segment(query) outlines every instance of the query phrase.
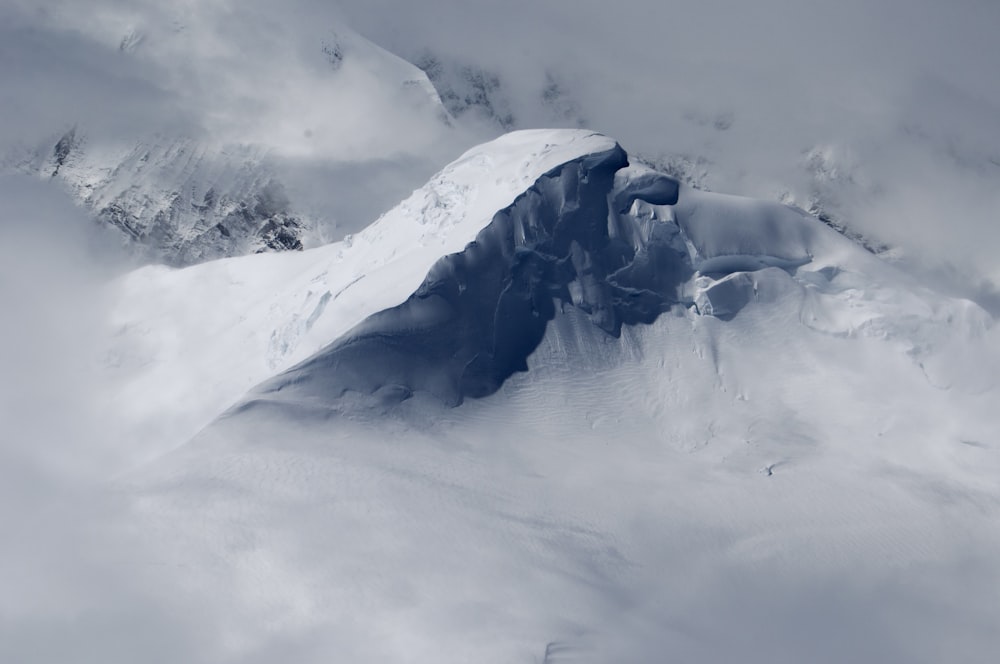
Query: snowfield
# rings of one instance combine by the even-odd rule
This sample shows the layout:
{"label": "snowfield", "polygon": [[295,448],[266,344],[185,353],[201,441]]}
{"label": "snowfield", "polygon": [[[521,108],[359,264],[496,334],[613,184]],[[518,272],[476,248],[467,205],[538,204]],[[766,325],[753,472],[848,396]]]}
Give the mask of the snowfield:
{"label": "snowfield", "polygon": [[518,131],[486,146],[472,149],[358,235],[302,253],[266,254],[220,260],[184,269],[150,266],[129,273],[115,285],[112,337],[108,350],[110,416],[132,428],[127,435],[143,440],[152,453],[188,439],[257,383],[316,352],[373,313],[399,304],[415,291],[433,264],[443,255],[460,251],[504,207],[548,170],[574,158],[615,148],[615,141],[595,133],[571,131]]}
{"label": "snowfield", "polygon": [[[312,251],[226,259],[185,269],[143,268],[118,281],[106,375],[109,429],[135,443],[138,466],[117,480],[113,498],[130,506],[103,534],[125,551],[129,583],[185,629],[196,623],[198,650],[174,655],[192,661],[635,662],[663,661],[820,662],[988,662],[999,649],[997,598],[1000,594],[1000,422],[995,411],[1000,342],[993,318],[972,302],[937,295],[817,220],[785,206],[695,191],[643,167],[624,165],[625,153],[613,140],[589,131],[519,131],[468,152],[356,237]],[[496,317],[483,329],[459,293],[446,314],[424,316],[422,307],[460,277],[477,289],[493,278],[523,278],[529,257],[564,243],[568,259],[552,258],[559,270],[534,272],[520,316],[550,316],[523,362],[491,390],[450,401],[412,376],[470,330],[491,329],[493,354],[523,331]],[[605,201],[595,218],[581,202]],[[462,278],[463,255],[477,270]],[[566,224],[598,219],[583,231]],[[409,343],[435,337],[442,347]]]}

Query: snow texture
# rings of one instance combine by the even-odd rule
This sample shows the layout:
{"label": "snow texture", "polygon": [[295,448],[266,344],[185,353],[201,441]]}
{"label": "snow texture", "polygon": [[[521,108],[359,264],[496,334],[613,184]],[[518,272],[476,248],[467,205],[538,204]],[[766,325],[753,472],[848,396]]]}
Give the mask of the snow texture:
{"label": "snow texture", "polygon": [[416,290],[440,257],[461,251],[488,224],[496,211],[507,207],[545,173],[565,163],[591,154],[619,150],[613,140],[587,131],[538,131],[516,132],[469,151],[363,231],[340,242],[295,254],[261,255],[222,260],[178,270],[161,266],[144,267],[123,277],[113,286],[115,302],[107,353],[108,399],[121,423],[153,451],[183,441],[240,398],[248,388],[310,356],[375,313],[401,304]]}
{"label": "snow texture", "polygon": [[701,192],[645,167],[630,167],[624,150],[616,148],[583,156],[545,173],[507,208],[500,210],[462,251],[439,259],[418,289],[400,305],[372,315],[326,349],[255,390],[259,397],[326,405],[338,409],[388,405],[424,392],[449,405],[494,393],[513,373],[527,370],[527,359],[544,337],[550,321],[569,307],[581,310],[595,326],[610,337],[620,337],[623,325],[649,324],[678,306],[729,321],[749,304],[786,297],[806,283],[817,295],[838,291],[833,279],[844,269],[864,270],[886,280],[892,272],[859,247],[805,213],[779,204]]}
{"label": "snow texture", "polygon": [[[101,438],[126,442],[137,458],[88,508],[14,518],[14,561],[38,547],[37,531],[55,513],[79,522],[11,578],[0,650],[3,659],[135,661],[154,651],[167,661],[330,661],[504,662],[509,661],[819,661],[935,662],[958,653],[965,662],[989,661],[998,646],[994,623],[1000,559],[996,397],[1000,342],[992,317],[971,302],[939,296],[815,218],[786,206],[697,191],[649,168],[632,166],[616,141],[588,131],[520,131],[469,151],[364,231],[342,242],[314,250],[229,258],[182,269],[148,266],[121,278],[108,293],[114,312],[103,381],[94,381]],[[65,549],[86,559],[50,580]]]}

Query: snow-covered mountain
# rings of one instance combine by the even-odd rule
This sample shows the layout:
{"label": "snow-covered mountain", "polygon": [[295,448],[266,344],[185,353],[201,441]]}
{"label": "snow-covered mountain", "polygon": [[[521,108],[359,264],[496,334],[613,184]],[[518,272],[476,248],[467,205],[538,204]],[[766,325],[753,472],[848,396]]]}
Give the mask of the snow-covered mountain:
{"label": "snow-covered mountain", "polygon": [[97,221],[120,236],[120,241],[143,260],[182,265],[233,255],[298,249],[314,234],[317,221],[296,215],[283,186],[267,163],[264,149],[238,145],[218,153],[192,139],[163,139],[163,143],[139,141],[116,154],[101,154],[100,148],[91,150],[73,128],[58,140],[51,152],[41,148],[14,166],[15,171],[58,180],[75,198],[89,209]]}
{"label": "snow-covered mountain", "polygon": [[998,645],[989,621],[997,580],[997,423],[993,412],[1000,369],[1000,344],[992,316],[968,300],[943,298],[814,217],[780,204],[702,192],[630,160],[614,139],[577,129],[516,132],[469,151],[361,233],[342,242],[302,252],[232,258],[181,269],[147,266],[118,281],[106,384],[110,413],[148,460],[119,480],[118,495],[134,512],[115,526],[144,551],[134,587],[181,612],[211,596],[199,619],[218,635],[203,646],[206,660],[264,657],[288,643],[304,662],[337,655],[360,661],[649,661],[670,653],[699,660],[781,661],[863,659],[935,662],[940,651],[958,649],[977,662]]}
{"label": "snow-covered mountain", "polygon": [[[186,265],[227,256],[313,247],[358,229],[427,177],[439,164],[438,152],[466,139],[454,129],[437,93],[423,71],[351,31],[325,11],[306,24],[295,14],[254,15],[214,2],[167,9],[141,2],[128,13],[61,3],[33,33],[8,26],[7,52],[21,63],[11,70],[13,114],[44,106],[47,110],[27,123],[38,133],[23,130],[0,144],[5,172],[32,175],[58,183],[144,262]],[[31,82],[33,69],[51,71],[54,58],[69,82],[40,91]],[[78,54],[51,51],[50,44],[71,30]],[[273,20],[268,31],[259,32],[259,20]]]}
{"label": "snow-covered mountain", "polygon": [[947,7],[909,1],[623,3],[268,0],[7,0],[0,7],[0,432],[0,662],[844,662],[992,662],[1000,648],[1000,488],[1000,366],[997,155],[1000,97],[993,82],[1000,5],[968,0]]}
{"label": "snow-covered mountain", "polygon": [[[300,253],[232,258],[180,270],[152,265],[127,274],[115,286],[111,336],[106,353],[113,391],[107,401],[118,417],[145,424],[140,439],[152,440],[167,432],[183,441],[236,401],[248,388],[314,354],[370,315],[399,304],[420,286],[428,271],[443,256],[461,251],[491,219],[548,170],[593,151],[614,150],[614,140],[588,132],[516,132],[483,147],[473,148],[365,230],[342,241]],[[187,296],[196,289],[200,297]]]}
{"label": "snow-covered mountain", "polygon": [[[121,381],[122,396],[144,412],[176,423],[189,416],[188,436],[232,403],[250,386],[305,360],[295,371],[276,380],[270,390],[287,393],[319,380],[318,395],[397,389],[408,395],[438,369],[444,370],[432,392],[448,403],[460,403],[468,390],[477,397],[493,392],[513,371],[521,370],[557,311],[570,305],[586,313],[600,331],[618,337],[624,325],[648,324],[676,309],[727,320],[752,302],[775,298],[771,291],[799,290],[802,325],[836,336],[887,335],[909,348],[915,363],[938,366],[926,356],[950,336],[944,320],[964,321],[963,337],[990,326],[990,316],[971,303],[936,296],[823,223],[794,208],[698,191],[663,173],[629,163],[626,153],[607,137],[580,130],[514,132],[466,154],[357,236],[297,255],[235,258],[184,270],[152,266],[131,273],[120,281],[109,364]],[[907,320],[900,330],[887,330],[897,318]],[[336,365],[332,380],[318,366]],[[205,296],[194,298],[182,295],[197,287]],[[429,364],[418,371],[406,358]]]}

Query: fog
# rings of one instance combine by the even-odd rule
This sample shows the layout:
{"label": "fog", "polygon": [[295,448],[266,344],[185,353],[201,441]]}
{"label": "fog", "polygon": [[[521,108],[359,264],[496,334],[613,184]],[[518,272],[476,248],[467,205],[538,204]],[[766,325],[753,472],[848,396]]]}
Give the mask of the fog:
{"label": "fog", "polygon": [[[429,86],[406,84],[421,72],[359,36],[333,18],[333,8],[324,6],[318,18],[292,7],[219,2],[170,3],[97,1],[80,3],[54,0],[43,2],[11,2],[0,5],[0,99],[4,121],[0,130],[0,170],[50,176],[53,145],[71,129],[75,131],[74,165],[81,169],[61,185],[83,202],[110,181],[111,195],[134,186],[155,201],[184,186],[184,163],[149,164],[143,172],[115,173],[123,158],[138,146],[157,155],[174,145],[195,152],[201,169],[225,183],[255,168],[261,177],[277,177],[292,198],[295,212],[314,221],[318,240],[331,240],[361,229],[423,182],[438,168],[477,141],[464,130],[448,126]],[[321,49],[335,43],[346,55],[336,68]]]}
{"label": "fog", "polygon": [[[105,410],[97,395],[99,356],[107,309],[102,286],[121,266],[114,251],[64,195],[46,183],[26,178],[0,177],[0,300],[3,304],[3,325],[0,329],[0,526],[3,544],[0,550],[0,660],[9,661],[94,661],[95,644],[120,642],[119,634],[127,634],[126,622],[140,620],[135,613],[158,610],[137,600],[118,564],[128,548],[116,546],[113,523],[127,508],[110,498],[107,481],[124,470],[122,446],[129,441],[112,440],[98,414]],[[166,633],[155,637],[167,641]]]}
{"label": "fog", "polygon": [[[925,2],[716,1],[693,3],[511,0],[507,2],[356,0],[130,2],[113,0],[4,0],[0,6],[0,164],[6,167],[76,126],[94,148],[112,150],[145,136],[186,136],[218,145],[252,144],[269,152],[302,206],[348,220],[327,238],[368,221],[465,149],[504,131],[497,123],[467,116],[442,124],[436,110],[384,92],[380,83],[388,73],[358,68],[346,89],[320,87],[324,77],[305,44],[347,27],[408,60],[426,56],[495,73],[516,128],[561,125],[590,127],[619,139],[628,151],[662,163],[694,164],[700,187],[820,207],[854,230],[894,248],[888,256],[938,290],[975,300],[997,316],[1000,305],[1000,88],[998,84],[1000,5],[992,0]],[[101,399],[110,281],[129,267],[114,239],[102,235],[57,183],[34,177],[3,177],[0,181],[0,496],[0,660],[28,662],[329,661],[371,651],[372,643],[354,633],[332,633],[322,621],[285,624],[282,617],[323,603],[304,572],[281,599],[260,598],[259,576],[200,576],[135,534],[131,498],[123,498],[121,479],[135,471],[135,446],[113,426],[114,405]],[[666,652],[704,661],[976,660],[987,650],[997,565],[975,553],[994,545],[974,531],[982,525],[970,516],[946,557],[887,574],[884,569],[834,569],[819,577],[790,571],[780,560],[699,564],[698,553],[672,541],[649,544],[664,568],[679,570],[671,579],[648,578],[623,605],[598,605],[587,618],[604,626],[601,649],[622,661],[647,661]],[[322,574],[326,549],[300,552],[295,533],[330,527],[330,522],[285,514],[265,540],[290,554],[266,570],[305,560],[307,572]],[[446,631],[450,625],[392,615],[383,629],[403,640],[427,624]],[[719,533],[676,525],[677,541],[718,541]],[[532,604],[537,615],[559,614],[566,598],[557,594]],[[121,40],[132,33],[146,40],[142,57],[125,57]],[[931,530],[956,515],[944,509],[919,525]],[[969,498],[970,514],[992,514],[993,502]],[[720,577],[687,587],[677,578],[715,574]],[[698,630],[710,623],[726,625],[725,638]],[[556,104],[544,94],[555,81],[561,94]],[[588,634],[569,650],[586,655]],[[485,586],[500,593],[508,581],[500,578]],[[336,547],[332,535],[313,542]]]}
{"label": "fog", "polygon": [[[31,2],[10,0],[3,6],[3,122],[0,145],[36,145],[76,125],[94,144],[154,133],[187,135],[222,145],[243,143],[261,146],[278,158],[289,190],[310,212],[332,211],[355,231],[465,149],[503,131],[496,123],[478,122],[468,113],[449,131],[409,101],[388,96],[382,82],[390,72],[353,65],[335,83],[312,48],[337,34],[360,63],[373,63],[367,43],[351,43],[350,29],[413,62],[430,55],[459,71],[468,67],[497,76],[498,88],[488,94],[512,114],[514,128],[584,125],[619,139],[630,153],[667,163],[697,164],[700,185],[719,191],[783,200],[808,208],[815,203],[846,226],[895,248],[897,260],[925,271],[955,274],[951,290],[981,300],[982,284],[1000,280],[1000,147],[1000,91],[995,84],[1000,6],[987,0],[966,0],[949,4],[895,0],[879,3],[770,0],[752,5],[731,0],[696,3],[528,1],[497,3],[298,0],[292,3],[195,1],[166,5],[108,0]],[[138,57],[124,57],[119,48],[133,48]],[[356,178],[343,167],[358,163]]]}
{"label": "fog", "polygon": [[[556,120],[538,99],[550,72],[576,102],[585,125],[619,138],[631,153],[700,156],[709,161],[707,184],[713,190],[772,198],[789,191],[803,208],[813,192],[851,227],[917,254],[924,263],[950,263],[975,277],[1000,278],[1000,219],[1000,89],[994,83],[1000,48],[994,33],[1000,21],[1000,4],[976,0],[947,4],[924,2],[739,2],[723,0],[695,3],[627,2],[513,2],[487,5],[448,1],[415,4],[344,0],[346,19],[369,38],[411,57],[426,49],[497,72],[513,98],[518,125],[545,125]],[[807,154],[818,147],[831,157],[824,174],[809,173]]]}

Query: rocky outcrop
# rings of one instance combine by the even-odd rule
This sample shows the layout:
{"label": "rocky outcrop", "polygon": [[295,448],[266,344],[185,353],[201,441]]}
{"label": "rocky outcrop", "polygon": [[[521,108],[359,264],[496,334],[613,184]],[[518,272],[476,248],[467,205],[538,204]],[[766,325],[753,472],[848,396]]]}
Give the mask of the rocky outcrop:
{"label": "rocky outcrop", "polygon": [[257,149],[234,147],[220,152],[186,139],[138,143],[121,153],[93,150],[74,126],[50,146],[23,160],[14,170],[42,175],[58,182],[91,211],[96,222],[120,233],[122,245],[140,261],[185,266],[217,258],[269,251],[300,250],[313,222],[296,213],[279,179],[270,170],[265,153]]}

